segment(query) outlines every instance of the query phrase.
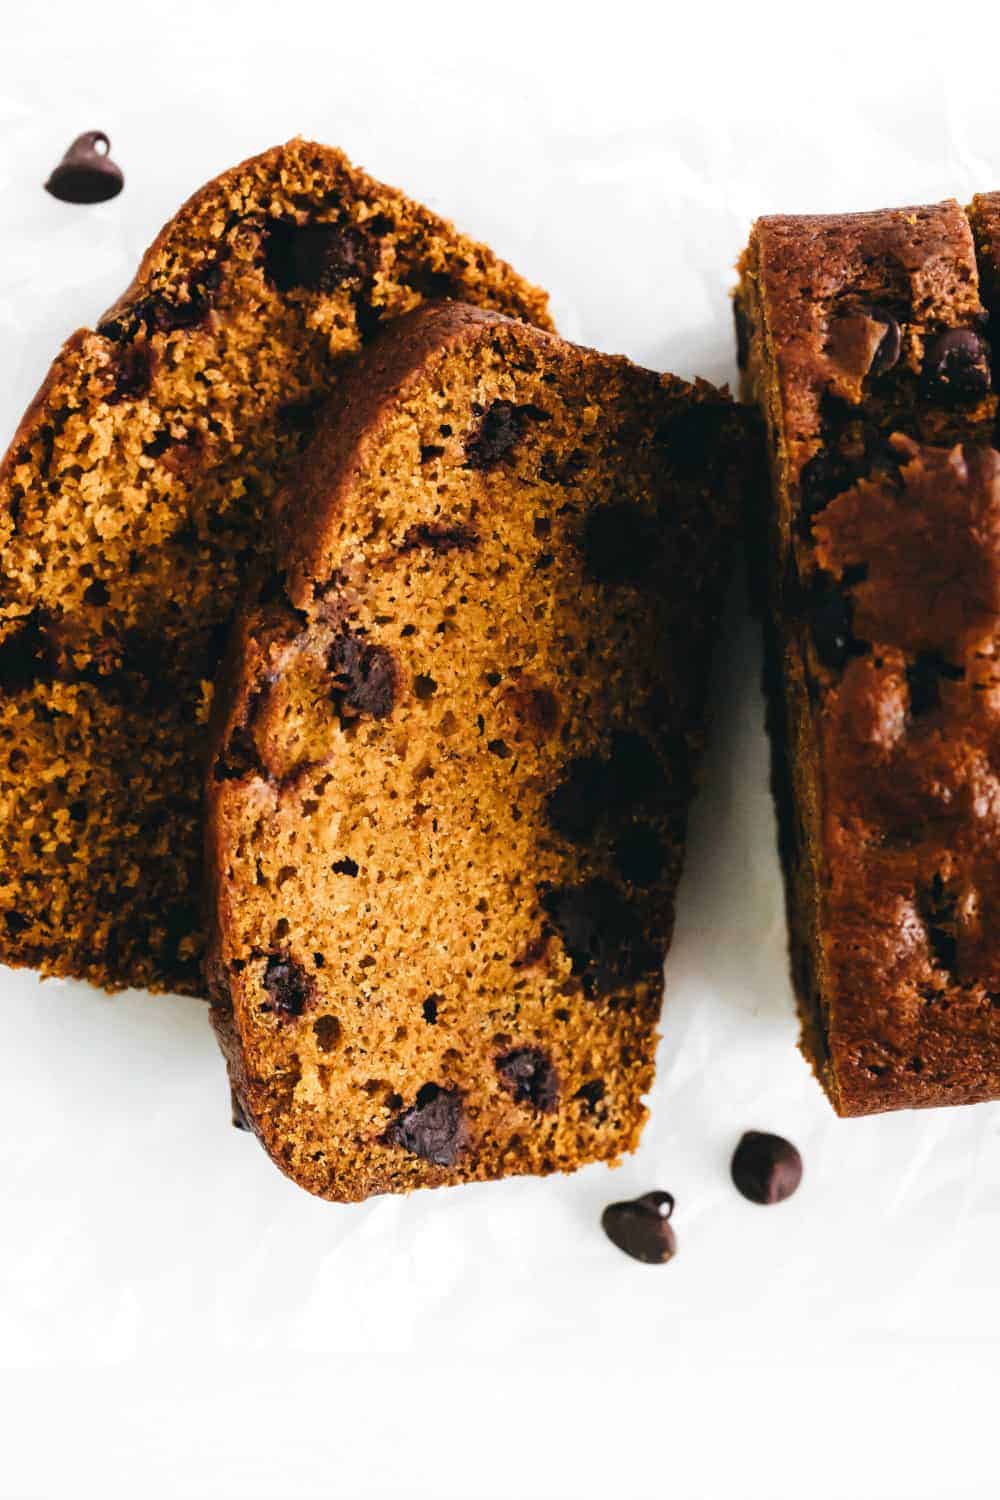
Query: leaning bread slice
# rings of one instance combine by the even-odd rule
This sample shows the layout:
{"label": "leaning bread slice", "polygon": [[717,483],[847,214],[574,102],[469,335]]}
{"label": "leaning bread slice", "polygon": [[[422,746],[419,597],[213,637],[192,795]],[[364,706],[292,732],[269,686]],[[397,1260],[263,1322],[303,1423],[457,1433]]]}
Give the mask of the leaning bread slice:
{"label": "leaning bread slice", "polygon": [[207,795],[209,976],[213,1015],[242,1112],[278,1165],[305,1188],[334,1199],[612,1160],[637,1145],[653,1071],[663,958],[670,938],[710,651],[742,471],[744,417],[716,390],[653,374],[497,316],[452,303],[402,318],[361,360],[281,500],[281,576],[240,618],[220,696]]}
{"label": "leaning bread slice", "polygon": [[208,696],[243,573],[268,540],[265,521],[274,489],[304,440],[318,395],[335,391],[339,372],[380,324],[430,297],[457,296],[549,326],[544,295],[446,222],[354,168],[339,151],[296,140],[224,173],[185,204],[150,248],[129,291],[93,331],[76,333],[58,356],[0,472],[0,960],[90,979],[109,988],[129,984],[189,991],[200,986],[201,785]]}

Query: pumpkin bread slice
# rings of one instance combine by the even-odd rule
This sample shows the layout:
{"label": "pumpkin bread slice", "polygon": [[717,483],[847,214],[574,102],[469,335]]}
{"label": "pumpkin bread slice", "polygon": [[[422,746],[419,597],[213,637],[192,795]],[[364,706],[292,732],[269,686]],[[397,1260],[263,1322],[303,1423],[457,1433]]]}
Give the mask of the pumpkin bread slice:
{"label": "pumpkin bread slice", "polygon": [[214,1019],[241,1112],[282,1171],[331,1200],[613,1160],[637,1145],[653,1074],[656,1027],[701,725],[707,669],[745,464],[746,415],[711,387],[658,376],[496,315],[447,303],[400,319],[356,365],[279,504],[281,572],[240,615],[218,699],[207,795],[209,974]]}
{"label": "pumpkin bread slice", "polygon": [[201,977],[201,833],[199,807],[209,694],[246,565],[268,546],[267,511],[273,492],[309,433],[317,398],[335,392],[341,371],[381,324],[429,298],[456,296],[549,326],[545,296],[446,222],[357,170],[337,151],[295,139],[221,175],[185,204],[150,248],[129,291],[93,331],[79,331],[65,345],[21,424],[0,473],[0,960],[116,987],[128,984],[197,992]]}

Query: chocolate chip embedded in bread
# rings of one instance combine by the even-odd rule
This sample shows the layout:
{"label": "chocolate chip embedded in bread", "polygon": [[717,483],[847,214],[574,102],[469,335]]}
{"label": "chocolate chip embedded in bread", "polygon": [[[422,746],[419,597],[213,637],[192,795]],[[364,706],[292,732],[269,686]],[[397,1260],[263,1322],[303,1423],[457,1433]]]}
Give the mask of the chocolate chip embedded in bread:
{"label": "chocolate chip embedded in bread", "polygon": [[590,512],[584,523],[581,544],[586,570],[596,582],[609,585],[639,584],[649,576],[656,566],[659,549],[658,529],[654,518],[632,501],[621,501],[608,504]]}
{"label": "chocolate chip embedded in bread", "polygon": [[902,348],[902,334],[899,322],[889,314],[881,310],[873,310],[872,317],[884,324],[885,330],[876,349],[869,372],[874,377],[881,376],[895,367],[898,362]]}
{"label": "chocolate chip embedded in bread", "polygon": [[655,1191],[643,1195],[634,1200],[611,1204],[604,1211],[601,1222],[607,1237],[620,1249],[633,1258],[647,1264],[664,1264],[676,1254],[677,1245],[675,1234],[669,1222],[675,1206],[675,1199],[667,1192]]}
{"label": "chocolate chip embedded in bread", "polygon": [[478,545],[479,539],[476,529],[468,523],[449,524],[434,522],[411,525],[404,534],[399,550],[404,553],[425,548],[434,553],[443,554],[453,551],[470,551]]}
{"label": "chocolate chip embedded in bread", "polygon": [[646,939],[638,912],[607,880],[597,877],[581,885],[556,888],[542,893],[541,903],[560,935],[571,961],[573,974],[579,976],[587,993],[598,996],[610,994],[617,988],[654,975],[663,960],[650,941]]}
{"label": "chocolate chip embedded in bread", "polygon": [[973,329],[947,329],[926,341],[921,376],[921,394],[926,399],[948,408],[977,401],[989,393],[991,383],[987,353],[982,340]]}
{"label": "chocolate chip embedded in bread", "polygon": [[124,184],[123,171],[109,158],[110,139],[103,131],[86,132],[75,139],[44,185],[51,195],[64,202],[76,204],[92,204],[107,201],[120,193]]}
{"label": "chocolate chip embedded in bread", "polygon": [[266,273],[280,293],[299,289],[331,293],[346,282],[363,282],[371,275],[377,256],[376,246],[367,234],[355,226],[317,223],[300,225],[278,219],[266,231],[264,242],[264,257]]}
{"label": "chocolate chip embedded in bread", "polygon": [[526,1103],[545,1114],[556,1110],[558,1098],[558,1076],[547,1054],[537,1047],[523,1047],[506,1053],[496,1059],[495,1066],[501,1083],[517,1103]]}
{"label": "chocolate chip embedded in bread", "polygon": [[802,1158],[796,1147],[785,1138],[765,1132],[748,1131],[742,1137],[733,1155],[731,1166],[732,1180],[742,1195],[751,1201],[760,1204],[774,1204],[785,1200],[797,1190],[803,1175]]}
{"label": "chocolate chip embedded in bread", "polygon": [[652,886],[661,876],[665,866],[666,852],[661,838],[654,828],[643,824],[629,826],[619,837],[615,846],[615,861],[622,880],[640,887]]}
{"label": "chocolate chip embedded in bread", "polygon": [[803,466],[799,476],[800,509],[803,520],[807,522],[826,507],[835,497],[850,488],[859,476],[860,466],[835,451],[821,450]]}
{"label": "chocolate chip embedded in bread", "polygon": [[150,389],[152,377],[152,358],[149,349],[140,344],[132,344],[123,349],[114,368],[113,387],[107,398],[108,404],[113,405],[125,399],[133,399],[146,395]]}
{"label": "chocolate chip embedded in bread", "polygon": [[428,1082],[418,1091],[415,1103],[403,1112],[390,1126],[386,1138],[388,1142],[436,1165],[451,1166],[467,1142],[467,1130],[461,1098],[457,1091]]}
{"label": "chocolate chip embedded in bread", "polygon": [[312,980],[302,966],[286,954],[272,954],[267,960],[262,983],[269,1000],[261,1005],[261,1009],[278,1011],[286,1016],[295,1017],[300,1016],[312,994]]}
{"label": "chocolate chip embedded in bread", "polygon": [[935,653],[918,653],[914,660],[906,669],[906,678],[909,689],[909,712],[914,717],[920,717],[941,705],[941,680],[956,682],[962,680],[965,674],[963,668],[947,661]]}
{"label": "chocolate chip embedded in bread", "polygon": [[854,637],[852,628],[853,608],[847,596],[831,582],[819,584],[808,601],[807,612],[810,632],[818,659],[831,670],[841,670],[851,655],[860,648],[860,643]]}
{"label": "chocolate chip embedded in bread", "polygon": [[345,629],[335,640],[328,658],[328,667],[335,680],[334,698],[341,716],[368,715],[377,719],[391,715],[395,703],[398,675],[394,657],[388,648],[373,644]]}
{"label": "chocolate chip embedded in bread", "polygon": [[531,420],[547,420],[547,413],[529,404],[519,406],[509,400],[497,400],[492,403],[483,415],[477,431],[466,443],[466,466],[471,469],[483,471],[496,467],[520,441]]}

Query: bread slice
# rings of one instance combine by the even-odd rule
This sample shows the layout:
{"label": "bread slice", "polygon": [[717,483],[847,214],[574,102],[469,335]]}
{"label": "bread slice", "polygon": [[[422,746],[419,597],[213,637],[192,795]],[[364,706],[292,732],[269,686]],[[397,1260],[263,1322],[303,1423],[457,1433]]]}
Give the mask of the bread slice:
{"label": "bread slice", "polygon": [[212,1013],[243,1113],[277,1164],[304,1187],[333,1200],[613,1160],[637,1144],[653,1073],[662,961],[670,939],[708,666],[744,461],[745,415],[706,383],[689,386],[473,308],[443,305],[402,318],[358,363],[280,503],[282,574],[240,618],[219,700],[206,803]]}
{"label": "bread slice", "polygon": [[340,370],[380,324],[432,297],[457,296],[549,326],[545,296],[446,222],[355,169],[339,151],[297,140],[229,170],[194,196],[158,236],[129,290],[93,331],[75,333],[59,355],[17,433],[0,475],[0,960],[93,980],[108,988],[129,984],[194,992],[200,987],[201,786],[206,719],[219,653],[246,565],[266,546],[268,501],[311,426],[316,398],[335,389]]}

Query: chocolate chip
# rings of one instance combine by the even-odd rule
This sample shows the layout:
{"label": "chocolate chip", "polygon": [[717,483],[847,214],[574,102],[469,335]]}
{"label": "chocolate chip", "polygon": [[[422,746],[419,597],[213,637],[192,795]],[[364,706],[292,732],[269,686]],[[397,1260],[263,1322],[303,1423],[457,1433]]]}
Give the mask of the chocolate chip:
{"label": "chocolate chip", "polygon": [[614,1203],[608,1206],[602,1214],[602,1227],[612,1243],[634,1259],[647,1264],[665,1264],[675,1255],[677,1247],[676,1237],[669,1222],[675,1206],[673,1196],[667,1192],[653,1191],[633,1200]]}
{"label": "chocolate chip", "polygon": [[451,525],[441,523],[418,523],[409,527],[400,543],[399,552],[404,553],[425,548],[437,554],[443,554],[453,551],[471,551],[479,544],[479,535],[473,526],[462,523]]}
{"label": "chocolate chip", "polygon": [[435,995],[431,995],[424,1000],[422,1004],[422,1012],[424,1019],[428,1024],[433,1025],[437,1023],[438,1015],[438,1006],[440,1001],[440,997]]}
{"label": "chocolate chip", "polygon": [[334,862],[331,868],[334,873],[343,874],[351,878],[356,877],[359,871],[359,864],[348,856]]}
{"label": "chocolate chip", "polygon": [[654,829],[647,825],[637,824],[626,829],[618,839],[615,846],[615,858],[619,872],[626,882],[642,887],[654,884],[662,874],[665,862],[665,852],[661,839]]}
{"label": "chocolate chip", "polygon": [[906,669],[910,698],[910,712],[913,717],[919,717],[939,707],[941,702],[940,683],[942,678],[951,681],[958,681],[964,679],[964,670],[934,653],[920,653]]}
{"label": "chocolate chip", "polygon": [[852,631],[853,609],[850,600],[832,583],[824,583],[814,590],[807,607],[807,618],[815,649],[820,661],[831,670],[842,670],[851,655],[860,654],[864,647],[855,638]]}
{"label": "chocolate chip", "polygon": [[724,449],[720,441],[726,422],[730,420],[728,407],[701,402],[684,408],[660,425],[656,435],[657,442],[665,448],[667,460],[676,478],[684,482],[692,482],[715,468]]}
{"label": "chocolate chip", "polygon": [[418,1091],[415,1103],[401,1114],[390,1126],[386,1138],[388,1142],[436,1165],[451,1167],[467,1140],[461,1098],[458,1092],[429,1082]]}
{"label": "chocolate chip", "polygon": [[576,757],[566,765],[563,782],[547,798],[547,816],[557,832],[572,842],[581,842],[591,838],[604,811],[606,776],[604,763],[597,757]]}
{"label": "chocolate chip", "polygon": [[152,364],[149,351],[143,345],[133,345],[125,348],[118,360],[115,370],[113,388],[107,399],[111,406],[125,399],[133,399],[147,394],[151,386]]}
{"label": "chocolate chip", "polygon": [[902,339],[900,325],[895,318],[881,310],[872,309],[871,316],[874,320],[885,324],[885,331],[872,359],[869,374],[875,378],[886,373],[897,365],[902,347]]}
{"label": "chocolate chip", "polygon": [[15,909],[9,909],[2,915],[8,934],[13,937],[20,936],[31,924],[30,919]]}
{"label": "chocolate chip", "polygon": [[658,529],[654,518],[632,502],[620,501],[599,507],[590,512],[584,522],[581,545],[587,571],[596,582],[609,585],[638,584],[649,576],[654,566],[658,550]]}
{"label": "chocolate chip", "polygon": [[466,442],[466,467],[485,472],[498,465],[520,441],[531,419],[546,420],[548,415],[538,408],[527,405],[519,406],[507,400],[496,400],[488,407],[483,416],[477,433]]}
{"label": "chocolate chip", "polygon": [[94,580],[84,591],[83,596],[84,602],[91,605],[103,606],[109,602],[109,592],[104,582],[100,580]]}
{"label": "chocolate chip", "polygon": [[[646,739],[633,731],[615,731],[609,756],[605,759],[593,756],[575,758],[566,766],[563,782],[548,796],[547,811],[552,825],[562,836],[574,842],[583,842],[591,838],[603,817],[619,818],[637,806],[658,810],[666,804],[668,788],[663,770],[655,751]],[[678,781],[683,782],[686,770],[679,764]]]}
{"label": "chocolate chip", "polygon": [[556,1109],[558,1097],[558,1078],[552,1063],[543,1051],[534,1047],[525,1047],[511,1051],[496,1059],[495,1066],[502,1085],[513,1097],[516,1103],[525,1103],[542,1112],[549,1113]]}
{"label": "chocolate chip", "polygon": [[118,195],[124,184],[123,171],[109,158],[110,140],[103,131],[89,131],[75,139],[45,184],[46,191],[61,201],[76,204],[90,204],[107,201]]}
{"label": "chocolate chip", "polygon": [[264,237],[264,259],[267,275],[280,293],[300,289],[329,293],[347,282],[358,284],[368,279],[374,268],[376,249],[372,240],[361,230],[351,225],[319,224],[298,225],[284,220],[272,222]]}
{"label": "chocolate chip", "polygon": [[573,974],[579,976],[588,995],[606,995],[622,987],[653,976],[662,963],[662,956],[645,935],[637,910],[606,879],[595,878],[582,885],[549,889],[542,894],[541,904],[560,934],[571,961]]}
{"label": "chocolate chip", "polygon": [[263,987],[271,1001],[260,1006],[264,1010],[276,1010],[288,1016],[299,1016],[312,995],[312,980],[306,971],[288,955],[272,954],[267,961],[263,978]]}
{"label": "chocolate chip", "polygon": [[[612,738],[611,752],[607,765],[607,793],[612,807],[621,813],[639,805],[651,809],[665,806],[668,790],[663,768],[656,753],[649,741],[635,731],[616,731]],[[687,744],[680,741],[674,747],[674,767],[677,778],[682,781],[687,777]]]}
{"label": "chocolate chip", "polygon": [[957,928],[957,895],[946,886],[939,873],[935,873],[930,886],[918,894],[918,909],[926,931],[929,948],[937,965],[951,973],[955,973],[958,959]]}
{"label": "chocolate chip", "polygon": [[337,1049],[341,1040],[342,1028],[339,1020],[335,1015],[325,1014],[317,1017],[313,1022],[312,1028],[318,1049],[325,1054],[329,1053]]}
{"label": "chocolate chip", "polygon": [[928,340],[925,346],[921,382],[921,393],[925,399],[950,407],[981,400],[990,390],[990,375],[985,348],[978,334],[970,329],[949,329]]}
{"label": "chocolate chip", "polygon": [[773,1204],[785,1200],[795,1192],[801,1182],[803,1171],[802,1159],[796,1147],[782,1137],[764,1132],[748,1131],[742,1137],[734,1153],[731,1164],[732,1180],[742,1195],[754,1203]]}
{"label": "chocolate chip", "polygon": [[222,282],[222,266],[218,259],[213,259],[196,268],[176,289],[157,291],[139,301],[111,311],[98,325],[97,332],[120,343],[131,339],[143,325],[149,333],[158,332],[166,333],[193,328],[203,321],[213,304]]}
{"label": "chocolate chip", "polygon": [[845,458],[835,451],[821,450],[803,466],[799,477],[800,511],[804,521],[809,521],[826,507],[835,497],[849,489],[860,475],[861,466]]}
{"label": "chocolate chip", "polygon": [[24,619],[0,644],[0,693],[13,693],[27,688],[37,681],[49,680],[54,670],[54,660],[50,641],[45,631],[41,614],[36,611]]}
{"label": "chocolate chip", "polygon": [[598,1106],[605,1098],[606,1086],[603,1080],[598,1078],[589,1080],[578,1089],[573,1097],[587,1105],[588,1109],[591,1113],[596,1112]]}
{"label": "chocolate chip", "polygon": [[397,682],[396,665],[391,652],[385,647],[366,643],[363,638],[346,630],[337,637],[328,657],[328,667],[335,679],[334,699],[342,716],[366,714],[376,718],[386,718],[394,708]]}

